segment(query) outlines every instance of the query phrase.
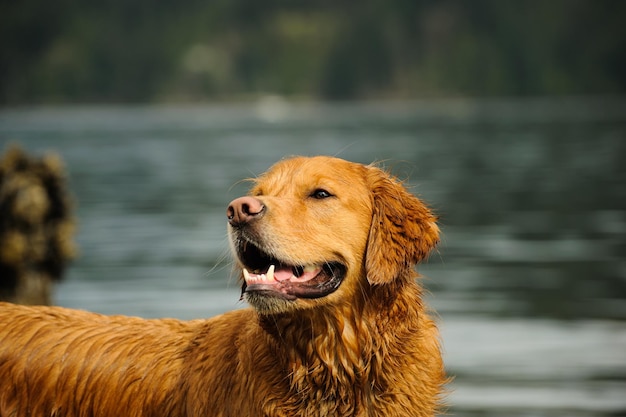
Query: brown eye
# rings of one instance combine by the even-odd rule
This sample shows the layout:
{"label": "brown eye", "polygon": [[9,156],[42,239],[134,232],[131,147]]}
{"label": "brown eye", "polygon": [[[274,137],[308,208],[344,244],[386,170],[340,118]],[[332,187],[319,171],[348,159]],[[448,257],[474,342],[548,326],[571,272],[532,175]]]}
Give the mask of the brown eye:
{"label": "brown eye", "polygon": [[310,195],[312,198],[319,199],[325,199],[333,196],[331,193],[323,189],[317,189]]}

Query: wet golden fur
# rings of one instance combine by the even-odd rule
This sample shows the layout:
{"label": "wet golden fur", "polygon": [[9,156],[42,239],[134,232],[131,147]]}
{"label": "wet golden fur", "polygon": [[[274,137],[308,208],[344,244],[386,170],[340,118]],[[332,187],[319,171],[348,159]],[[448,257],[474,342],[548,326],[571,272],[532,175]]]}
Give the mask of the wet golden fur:
{"label": "wet golden fur", "polygon": [[[147,320],[122,316],[109,316],[55,307],[26,307],[0,303],[0,417],[27,416],[129,416],[133,417],[224,416],[434,416],[445,377],[441,360],[437,328],[427,314],[413,268],[438,242],[438,230],[432,213],[392,177],[379,168],[326,157],[284,159],[256,181],[250,193],[268,208],[255,227],[274,256],[296,263],[339,261],[346,265],[346,275],[339,289],[325,297],[292,301],[249,299],[254,308],[230,312],[207,320],[181,321],[169,319]],[[309,197],[318,187],[332,192],[333,198],[320,200]]]}

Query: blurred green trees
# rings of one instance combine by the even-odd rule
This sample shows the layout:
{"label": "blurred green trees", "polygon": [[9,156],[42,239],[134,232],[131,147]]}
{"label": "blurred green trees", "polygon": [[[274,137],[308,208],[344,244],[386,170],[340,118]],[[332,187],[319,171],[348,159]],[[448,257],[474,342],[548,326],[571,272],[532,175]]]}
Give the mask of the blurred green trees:
{"label": "blurred green trees", "polygon": [[267,93],[327,99],[406,98],[459,95],[490,96],[573,94],[623,94],[626,90],[626,5],[622,0],[521,0],[394,0],[331,1],[277,0],[56,0],[0,0],[0,104],[87,102],[126,102],[181,101],[242,98]]}

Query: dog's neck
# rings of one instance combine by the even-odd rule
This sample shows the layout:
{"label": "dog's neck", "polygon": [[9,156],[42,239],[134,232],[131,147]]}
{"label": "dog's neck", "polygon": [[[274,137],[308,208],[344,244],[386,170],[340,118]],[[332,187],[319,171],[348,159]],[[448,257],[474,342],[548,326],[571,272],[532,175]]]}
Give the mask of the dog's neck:
{"label": "dog's neck", "polygon": [[296,313],[260,317],[261,326],[267,333],[281,363],[290,376],[290,389],[307,401],[322,402],[326,399],[344,399],[346,409],[336,411],[344,414],[366,405],[362,403],[388,389],[388,377],[399,376],[389,370],[399,362],[394,359],[412,348],[406,344],[418,330],[410,327],[416,322],[420,308],[420,288],[413,282],[406,282],[393,289],[385,285],[368,287],[354,293],[360,297],[328,308],[300,311]]}

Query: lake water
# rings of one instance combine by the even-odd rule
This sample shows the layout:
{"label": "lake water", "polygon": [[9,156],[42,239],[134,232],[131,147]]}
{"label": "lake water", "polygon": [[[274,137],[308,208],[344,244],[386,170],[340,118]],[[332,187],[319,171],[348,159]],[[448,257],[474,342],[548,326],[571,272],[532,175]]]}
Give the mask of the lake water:
{"label": "lake water", "polygon": [[64,159],[76,205],[80,254],[55,292],[56,304],[111,314],[184,318],[208,317],[231,309],[243,308],[227,245],[225,210],[229,202],[246,191],[241,179],[258,175],[283,156],[328,154],[363,163],[379,161],[408,183],[440,216],[444,237],[438,251],[420,268],[442,331],[447,368],[456,378],[449,389],[450,414],[461,416],[626,416],[626,108],[625,99],[502,100],[482,101],[465,100],[323,105],[292,104],[270,96],[256,104],[173,107],[104,107],[9,109],[0,110],[0,146],[15,142],[34,154],[54,150]]}

